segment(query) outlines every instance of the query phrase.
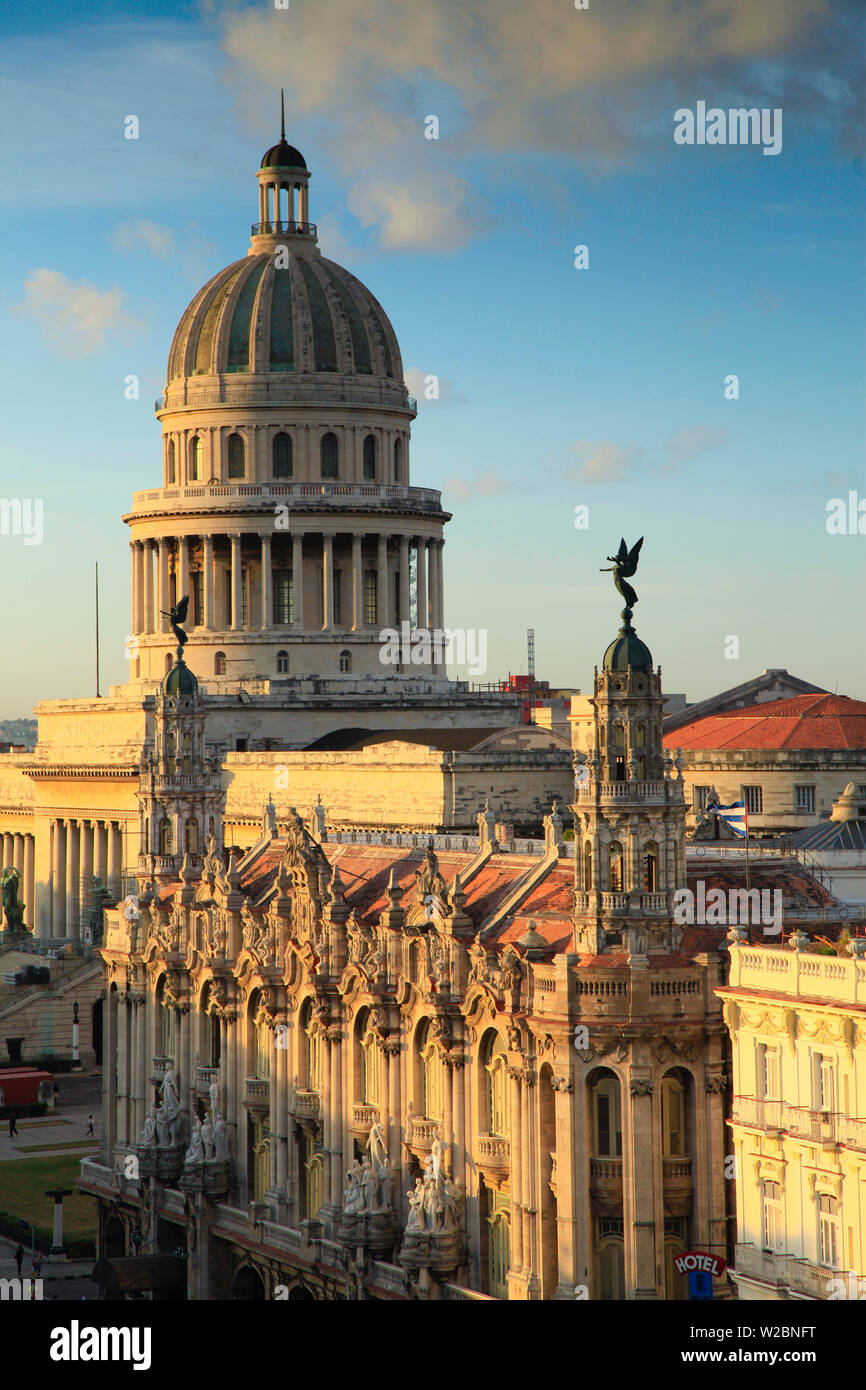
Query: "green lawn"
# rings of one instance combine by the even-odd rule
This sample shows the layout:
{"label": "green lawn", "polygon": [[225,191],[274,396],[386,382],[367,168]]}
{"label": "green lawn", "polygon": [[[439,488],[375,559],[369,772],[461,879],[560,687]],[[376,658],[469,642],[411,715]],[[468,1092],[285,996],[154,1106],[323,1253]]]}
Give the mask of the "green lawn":
{"label": "green lawn", "polygon": [[[43,1159],[0,1161],[0,1211],[13,1219],[26,1218],[35,1226],[38,1235],[50,1238],[53,1232],[53,1200],[45,1195],[46,1189],[58,1187],[73,1188],[80,1171],[80,1158],[61,1156]],[[97,1205],[93,1199],[73,1190],[74,1195],[64,1198],[64,1240],[95,1239]]]}

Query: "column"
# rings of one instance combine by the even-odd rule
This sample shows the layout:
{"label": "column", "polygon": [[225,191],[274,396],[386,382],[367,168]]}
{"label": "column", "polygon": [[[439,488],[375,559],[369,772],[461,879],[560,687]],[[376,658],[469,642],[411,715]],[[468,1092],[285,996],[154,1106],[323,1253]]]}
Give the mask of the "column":
{"label": "column", "polygon": [[35,888],[35,836],[27,834],[24,838],[24,915],[25,925],[36,935]]}
{"label": "column", "polygon": [[51,933],[52,937],[64,937],[66,933],[66,899],[65,895],[66,875],[66,826],[62,820],[58,819],[52,823],[54,850],[52,882],[52,926]]}
{"label": "column", "polygon": [[438,568],[436,560],[436,552],[437,544],[436,540],[429,540],[428,545],[428,582],[430,625],[432,629],[436,629],[440,626],[439,617],[438,576]]}
{"label": "column", "polygon": [[623,1151],[624,1214],[626,1231],[625,1253],[626,1297],[634,1299],[658,1298],[656,1266],[655,1177],[659,1167],[654,1152],[653,1097],[653,1081],[647,1075],[648,1068],[632,1067],[629,1082],[629,1094],[623,1120]]}
{"label": "column", "polygon": [[144,588],[143,631],[148,634],[154,632],[154,585],[152,544],[151,540],[145,540],[143,544]]}
{"label": "column", "polygon": [[293,535],[292,561],[293,567],[293,613],[294,621],[293,626],[297,629],[304,629],[303,569],[303,546],[304,532],[298,532]]}
{"label": "column", "polygon": [[79,884],[80,844],[79,826],[77,821],[71,819],[66,821],[67,832],[66,879],[66,935],[75,939],[79,938],[79,921],[78,906]]}
{"label": "column", "polygon": [[94,875],[99,878],[104,887],[108,886],[106,878],[107,870],[107,833],[106,828],[100,820],[91,822],[93,831],[94,847]]}
{"label": "column", "polygon": [[454,1118],[452,1137],[452,1181],[465,1183],[465,1172],[467,1119],[465,1109],[465,1057],[461,1054],[454,1054],[452,1064],[454,1071],[453,1114]]}
{"label": "column", "polygon": [[399,541],[399,590],[400,622],[409,621],[410,617],[409,548],[409,541],[407,536],[400,536]]}
{"label": "column", "polygon": [[[15,833],[13,843],[13,860],[14,866],[18,871],[19,877],[23,880],[24,868],[24,846],[25,836],[21,833]],[[23,882],[20,890],[23,896]]]}
{"label": "column", "polygon": [[117,997],[117,1066],[116,1081],[117,1121],[116,1142],[119,1147],[125,1149],[129,1141],[128,1112],[128,1100],[129,1010],[126,994],[118,990]]}
{"label": "column", "polygon": [[377,621],[380,628],[390,625],[390,608],[388,596],[387,539],[385,535],[380,534],[378,538],[377,587]]}
{"label": "column", "polygon": [[444,541],[440,539],[436,544],[435,549],[436,571],[436,581],[438,605],[437,627],[444,627],[444,586],[443,563]]}
{"label": "column", "polygon": [[103,1143],[108,1166],[113,1168],[117,1126],[116,1073],[118,991],[114,984],[109,984],[104,997],[104,1021],[102,1079],[104,1134]]}
{"label": "column", "polygon": [[81,850],[80,891],[79,895],[80,913],[79,919],[82,929],[81,936],[85,926],[89,925],[92,896],[92,883],[94,868],[94,839],[92,827],[92,823],[86,820],[78,821]]}
{"label": "column", "polygon": [[[178,551],[177,594],[178,602],[182,597],[190,595],[189,543],[187,537],[181,536],[177,539]],[[198,614],[195,618],[198,622]]]}
{"label": "column", "polygon": [[340,1204],[343,1187],[342,1118],[343,1113],[342,1094],[342,1030],[340,1025],[333,1025],[328,1031],[330,1039],[331,1084],[330,1107],[333,1118],[331,1128],[331,1145],[330,1201],[335,1205]]}
{"label": "column", "polygon": [[241,533],[232,533],[230,537],[231,547],[231,605],[230,626],[233,631],[242,628],[242,575],[241,552]]}
{"label": "column", "polygon": [[109,822],[107,828],[107,865],[108,881],[106,885],[112,894],[119,898],[122,891],[121,877],[122,873],[122,843],[120,830],[113,822]]}
{"label": "column", "polygon": [[206,534],[203,538],[204,557],[203,562],[203,583],[204,605],[203,625],[207,629],[215,628],[213,536]]}
{"label": "column", "polygon": [[272,593],[272,573],[271,536],[269,532],[263,532],[260,537],[261,543],[261,626],[264,631],[270,627],[273,606]]}
{"label": "column", "polygon": [[428,629],[429,623],[427,588],[427,556],[428,546],[426,538],[418,536],[416,552],[416,572],[417,624],[419,628]]}
{"label": "column", "polygon": [[3,868],[9,868],[13,867],[14,844],[14,836],[10,833],[4,833],[2,837],[3,841]]}
{"label": "column", "polygon": [[129,541],[130,551],[131,573],[130,580],[130,602],[131,606],[130,633],[134,636],[139,630],[139,618],[138,614],[140,570],[140,550],[137,541]]}
{"label": "column", "polygon": [[158,541],[158,572],[159,576],[158,597],[159,620],[156,629],[165,633],[169,632],[169,619],[167,614],[170,607],[169,596],[170,592],[169,573],[169,542],[167,538],[161,536]]}
{"label": "column", "polygon": [[520,1206],[522,1191],[522,1091],[520,1081],[520,1069],[509,1064],[508,1071],[511,1086],[510,1103],[511,1223],[510,1227],[511,1237],[510,1266],[515,1273],[522,1271],[524,1263],[523,1246],[523,1230]]}
{"label": "column", "polygon": [[352,630],[358,630],[363,626],[364,616],[363,576],[362,559],[362,535],[356,533],[352,538],[352,595],[353,613]]}
{"label": "column", "polygon": [[272,1083],[276,1085],[276,1126],[277,1144],[276,1167],[276,1187],[280,1195],[281,1203],[287,1200],[288,1178],[288,1055],[287,1016],[282,1012],[276,1017],[282,1030],[277,1037],[276,1060],[276,1076]]}
{"label": "column", "polygon": [[331,630],[334,625],[333,598],[333,537],[329,534],[323,534],[323,543],[322,578],[323,606],[323,630]]}

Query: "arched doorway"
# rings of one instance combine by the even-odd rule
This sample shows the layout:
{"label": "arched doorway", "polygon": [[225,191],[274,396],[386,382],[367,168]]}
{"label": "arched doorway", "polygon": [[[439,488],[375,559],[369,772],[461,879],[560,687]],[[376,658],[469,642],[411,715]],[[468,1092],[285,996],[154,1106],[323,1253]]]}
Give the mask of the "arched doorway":
{"label": "arched doorway", "polygon": [[104,1228],[102,1258],[108,1260],[123,1258],[126,1254],[126,1240],[124,1224],[118,1217],[112,1216],[107,1220]]}

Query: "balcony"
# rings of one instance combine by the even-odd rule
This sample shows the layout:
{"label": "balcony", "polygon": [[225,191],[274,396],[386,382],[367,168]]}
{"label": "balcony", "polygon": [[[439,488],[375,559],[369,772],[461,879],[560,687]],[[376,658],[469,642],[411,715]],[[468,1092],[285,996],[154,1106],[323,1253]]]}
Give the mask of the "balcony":
{"label": "balcony", "polygon": [[220,1070],[219,1067],[200,1066],[195,1066],[195,1089],[203,1094],[208,1094],[212,1084],[219,1085]]}
{"label": "balcony", "polygon": [[591,1157],[590,1162],[590,1194],[594,1203],[603,1210],[611,1210],[621,1207],[623,1196],[622,1159]]}
{"label": "balcony", "polygon": [[476,1138],[475,1155],[478,1167],[489,1172],[504,1172],[510,1169],[510,1143],[508,1139],[493,1135],[481,1135]]}
{"label": "balcony", "polygon": [[269,1109],[270,1101],[270,1080],[266,1078],[246,1078],[244,1084],[244,1104],[254,1109],[265,1111]]}
{"label": "balcony", "polygon": [[[668,799],[682,801],[682,793],[679,797],[669,796],[666,782],[660,780],[648,781],[631,781],[597,782],[590,781],[577,784],[575,801],[582,803],[594,803],[597,791],[599,802],[609,804],[626,803],[633,800],[648,803],[664,804]],[[671,783],[670,788],[671,794],[676,784]]]}
{"label": "balcony", "polygon": [[693,1200],[692,1161],[690,1157],[663,1157],[663,1192],[664,1206],[666,1214],[672,1216],[686,1215],[690,1212]]}
{"label": "balcony", "polygon": [[666,915],[668,911],[668,901],[666,892],[656,891],[641,893],[640,904],[642,912],[648,915]]}
{"label": "balcony", "polygon": [[785,1104],[780,1100],[759,1099],[748,1097],[733,1097],[732,1118],[734,1123],[770,1130],[780,1130],[784,1128],[784,1116]]}
{"label": "balcony", "polygon": [[317,233],[317,224],[305,221],[283,220],[271,220],[251,224],[251,236],[274,234],[302,235],[315,237]]}
{"label": "balcony", "polygon": [[401,484],[351,483],[231,483],[205,483],[144,490],[133,492],[131,518],[192,511],[220,513],[245,511],[261,512],[263,503],[286,505],[294,511],[330,511],[335,508],[366,511],[407,512],[442,515],[441,494],[438,490]]}
{"label": "balcony", "polygon": [[434,1141],[438,1134],[440,1122],[434,1119],[412,1117],[407,1126],[407,1143],[412,1147],[421,1151],[430,1152]]}
{"label": "balcony", "polygon": [[763,1250],[749,1243],[736,1245],[735,1267],[732,1273],[737,1277],[752,1279],[782,1292],[786,1291],[814,1299],[829,1299],[834,1287],[829,1281],[846,1278],[843,1274],[790,1255]]}
{"label": "balcony", "polygon": [[790,1135],[824,1143],[836,1143],[838,1123],[839,1117],[831,1112],[786,1105],[783,1126]]}
{"label": "balcony", "polygon": [[378,1121],[380,1116],[379,1107],[368,1103],[357,1102],[353,1104],[351,1128],[354,1133],[369,1134],[373,1123]]}
{"label": "balcony", "polygon": [[296,1090],[294,1096],[292,1104],[293,1113],[297,1118],[317,1120],[320,1114],[320,1098],[318,1092],[310,1090]]}
{"label": "balcony", "polygon": [[151,1081],[157,1085],[161,1085],[164,1080],[166,1071],[169,1067],[174,1068],[174,1061],[173,1057],[156,1056],[152,1060],[152,1064]]}

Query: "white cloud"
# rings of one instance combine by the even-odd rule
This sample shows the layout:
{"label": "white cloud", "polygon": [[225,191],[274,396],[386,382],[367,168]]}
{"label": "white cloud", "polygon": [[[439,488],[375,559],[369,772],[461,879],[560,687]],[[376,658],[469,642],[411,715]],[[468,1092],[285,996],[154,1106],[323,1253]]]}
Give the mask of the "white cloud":
{"label": "white cloud", "polygon": [[60,355],[75,358],[91,355],[105,349],[111,335],[125,340],[143,326],[123,306],[124,292],[117,288],[101,290],[85,281],[74,283],[61,272],[42,267],[29,273],[24,288],[24,300],[13,308],[13,312],[22,317],[31,319],[40,329],[47,346]]}
{"label": "white cloud", "polygon": [[[418,401],[419,405],[434,404],[465,404],[468,398],[455,385],[450,379],[431,372],[424,372],[415,366],[404,369],[404,380],[410,395]],[[428,380],[436,376],[438,395],[428,398],[426,394]]]}
{"label": "white cloud", "polygon": [[116,250],[124,252],[133,252],[140,247],[159,259],[167,259],[176,252],[176,244],[174,234],[169,227],[163,226],[145,218],[138,218],[120,224],[115,230],[113,241]]}
{"label": "white cloud", "polygon": [[594,441],[582,440],[573,443],[572,450],[577,461],[576,467],[568,470],[566,477],[584,482],[608,482],[619,481],[627,475],[639,458],[642,451],[635,445],[623,446],[607,440]]}
{"label": "white cloud", "polygon": [[681,428],[667,443],[669,462],[662,472],[677,472],[684,464],[692,461],[707,451],[721,446],[726,441],[727,433],[725,427],[714,427],[695,426],[688,428]]}
{"label": "white cloud", "polygon": [[512,486],[510,481],[501,477],[493,470],[489,470],[473,479],[453,477],[445,480],[444,491],[460,501],[468,501],[478,497],[488,497],[510,491]]}
{"label": "white cloud", "polygon": [[351,186],[347,201],[348,208],[364,227],[377,227],[381,245],[388,250],[453,250],[467,243],[483,221],[479,208],[473,205],[473,191],[468,183],[456,177],[440,174],[432,180],[401,177],[364,179]]}

